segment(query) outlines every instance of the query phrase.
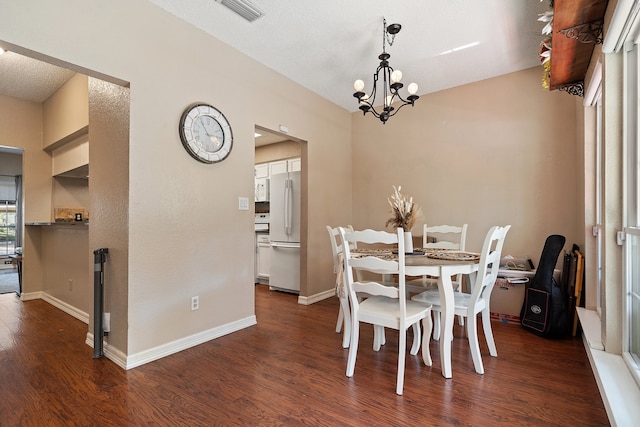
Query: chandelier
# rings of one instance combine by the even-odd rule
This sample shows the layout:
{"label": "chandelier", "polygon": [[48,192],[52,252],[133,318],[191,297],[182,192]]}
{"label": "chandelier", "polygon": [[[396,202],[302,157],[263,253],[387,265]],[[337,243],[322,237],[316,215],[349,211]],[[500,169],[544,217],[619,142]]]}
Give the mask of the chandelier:
{"label": "chandelier", "polygon": [[[386,53],[386,43],[392,46],[395,36],[401,29],[401,24],[396,24],[386,25],[386,19],[383,18],[383,51],[378,57],[380,63],[375,72],[373,89],[369,95],[363,92],[364,86],[364,82],[359,79],[355,81],[354,86],[356,92],[352,95],[358,99],[359,109],[363,111],[364,116],[368,111],[381,120],[384,125],[391,116],[396,114],[403,106],[408,105],[413,106],[415,101],[420,97],[415,94],[419,88],[415,82],[408,85],[407,90],[409,94],[405,100],[399,92],[403,85],[401,82],[402,74],[401,70],[394,70],[389,64],[390,54]],[[377,111],[374,106],[376,101],[376,95],[379,93],[378,88],[378,82],[382,75],[382,89],[380,90],[384,104],[381,111]],[[391,105],[396,102],[402,102],[396,109]]]}

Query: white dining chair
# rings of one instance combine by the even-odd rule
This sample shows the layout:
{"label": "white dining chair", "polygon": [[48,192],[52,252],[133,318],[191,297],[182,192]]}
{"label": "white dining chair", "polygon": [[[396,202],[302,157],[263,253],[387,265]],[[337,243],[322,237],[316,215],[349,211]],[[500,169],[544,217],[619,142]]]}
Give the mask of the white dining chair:
{"label": "white dining chair", "polygon": [[[423,223],[422,247],[426,250],[438,250],[436,249],[465,251],[466,243],[466,237],[468,225],[466,223],[461,226],[443,225],[429,226]],[[407,281],[407,291],[411,293],[419,293],[428,290],[437,289],[438,283],[437,278],[433,278],[426,276],[420,278]],[[437,312],[434,311],[434,319],[433,337],[435,340],[439,339],[440,327],[440,319]],[[461,291],[463,282],[463,274],[459,274],[451,281],[455,291]],[[459,315],[459,324],[464,326],[464,318]]]}
{"label": "white dining chair", "polygon": [[[480,256],[480,266],[470,293],[460,292],[454,292],[455,309],[454,314],[466,317],[466,332],[476,373],[483,374],[484,370],[479,345],[477,329],[477,314],[481,314],[484,333],[491,357],[497,357],[497,351],[491,328],[490,307],[490,298],[498,273],[502,248],[507,233],[512,226],[508,225],[503,227],[497,226],[492,227],[487,233]],[[432,306],[434,316],[441,311],[441,305],[440,294],[438,290],[429,290],[412,297],[413,301],[423,302]]]}
{"label": "white dining chair", "polygon": [[[339,334],[342,330],[344,325],[343,339],[342,344],[343,348],[348,348],[350,339],[350,331],[351,327],[349,302],[347,293],[339,289],[336,289],[336,295],[338,296],[340,304],[337,322],[335,331]],[[342,242],[339,233],[338,227],[333,228],[327,225],[326,228],[330,237],[333,259],[333,270],[336,275],[341,271],[339,264],[339,256],[343,253],[342,246]],[[345,229],[349,232],[353,231],[352,225],[348,225]]]}
{"label": "white dining chair", "polygon": [[[340,301],[338,317],[336,324],[336,332],[339,333],[344,330],[343,334],[342,347],[349,348],[351,326],[350,315],[350,308],[347,294],[344,288],[336,287],[336,294]],[[340,258],[343,254],[342,243],[337,227],[333,228],[327,225],[326,227],[330,237],[334,264],[334,274],[345,273],[340,265]],[[355,270],[356,280],[362,281],[362,271]],[[388,279],[383,277],[386,285],[396,286],[396,284]],[[381,339],[383,344],[385,339],[384,330],[380,331],[376,331],[376,333],[382,333]],[[344,228],[352,233],[353,227],[350,225]],[[353,243],[350,247],[352,249],[357,249],[357,244]],[[359,295],[361,301],[365,296]],[[344,277],[341,282],[344,283]]]}
{"label": "white dining chair", "polygon": [[[404,233],[402,228],[398,228],[397,233],[369,230],[348,232],[340,226],[339,231],[341,236],[344,255],[346,284],[351,306],[351,335],[346,373],[347,377],[352,377],[354,373],[358,346],[360,321],[374,325],[374,350],[378,351],[384,342],[384,328],[391,328],[399,331],[398,365],[396,387],[396,393],[401,396],[403,392],[407,328],[413,327],[414,338],[410,353],[414,356],[418,353],[421,341],[420,330],[420,321],[423,321],[423,339],[427,339],[431,332],[432,325],[429,304],[407,300],[405,285]],[[374,244],[397,245],[398,251],[397,258],[388,259],[372,256],[354,256],[350,249],[350,244]],[[389,286],[377,281],[360,281],[354,279],[356,269],[384,275],[398,275],[398,286]],[[423,347],[423,360],[426,365],[431,366],[431,358],[428,347]],[[367,298],[361,301],[357,293],[368,294]]]}
{"label": "white dining chair", "polygon": [[[423,228],[422,245],[423,249],[430,250],[440,249],[445,250],[454,250],[465,251],[468,223],[461,226],[444,225],[432,226],[423,223]],[[418,279],[414,279],[407,281],[407,288],[409,292],[420,292],[431,289],[437,288],[437,278],[422,277]],[[462,289],[462,275],[457,275],[455,280],[451,280],[457,291]]]}

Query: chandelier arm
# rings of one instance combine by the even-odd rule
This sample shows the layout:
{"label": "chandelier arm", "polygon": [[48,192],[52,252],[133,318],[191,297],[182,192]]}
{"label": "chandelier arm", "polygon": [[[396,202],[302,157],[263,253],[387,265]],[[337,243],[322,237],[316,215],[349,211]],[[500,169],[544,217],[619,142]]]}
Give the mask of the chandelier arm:
{"label": "chandelier arm", "polygon": [[398,113],[400,110],[402,108],[407,105],[413,105],[412,103],[404,101],[401,105],[396,108],[394,108],[394,110],[390,115],[389,113],[389,117],[391,117]]}

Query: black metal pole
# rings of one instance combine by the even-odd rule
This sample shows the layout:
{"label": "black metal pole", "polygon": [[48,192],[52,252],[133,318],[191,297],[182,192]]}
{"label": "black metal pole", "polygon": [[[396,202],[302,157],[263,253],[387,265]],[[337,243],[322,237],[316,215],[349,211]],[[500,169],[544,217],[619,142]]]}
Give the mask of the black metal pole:
{"label": "black metal pole", "polygon": [[102,248],[94,251],[94,335],[94,344],[93,359],[104,356],[103,349],[103,338],[104,334],[103,327],[104,295],[104,264],[108,250],[107,248]]}

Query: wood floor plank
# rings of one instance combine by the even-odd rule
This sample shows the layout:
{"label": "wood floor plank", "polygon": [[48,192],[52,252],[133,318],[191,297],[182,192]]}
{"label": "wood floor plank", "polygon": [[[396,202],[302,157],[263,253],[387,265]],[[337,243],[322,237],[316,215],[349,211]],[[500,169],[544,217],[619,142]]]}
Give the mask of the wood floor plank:
{"label": "wood floor plank", "polygon": [[125,372],[106,358],[92,359],[92,349],[84,344],[88,326],[41,300],[22,302],[14,295],[0,295],[0,426],[132,426],[293,425],[344,426],[376,425],[565,426],[570,425],[593,426],[610,425],[580,337],[548,341],[511,324],[493,323],[499,358],[490,358],[481,332],[480,337],[485,375],[476,375],[463,329],[456,324],[452,349],[453,379],[442,378],[438,342],[431,342],[433,367],[423,366],[420,355],[410,356],[407,350],[404,395],[395,395],[398,335],[396,331],[387,331],[387,344],[374,353],[372,328],[363,326],[354,377],[345,377],[348,350],[341,348],[341,335],[334,332],[338,303],[335,297],[309,306],[298,305],[296,296],[267,290],[267,286],[259,285],[255,287],[257,325]]}

